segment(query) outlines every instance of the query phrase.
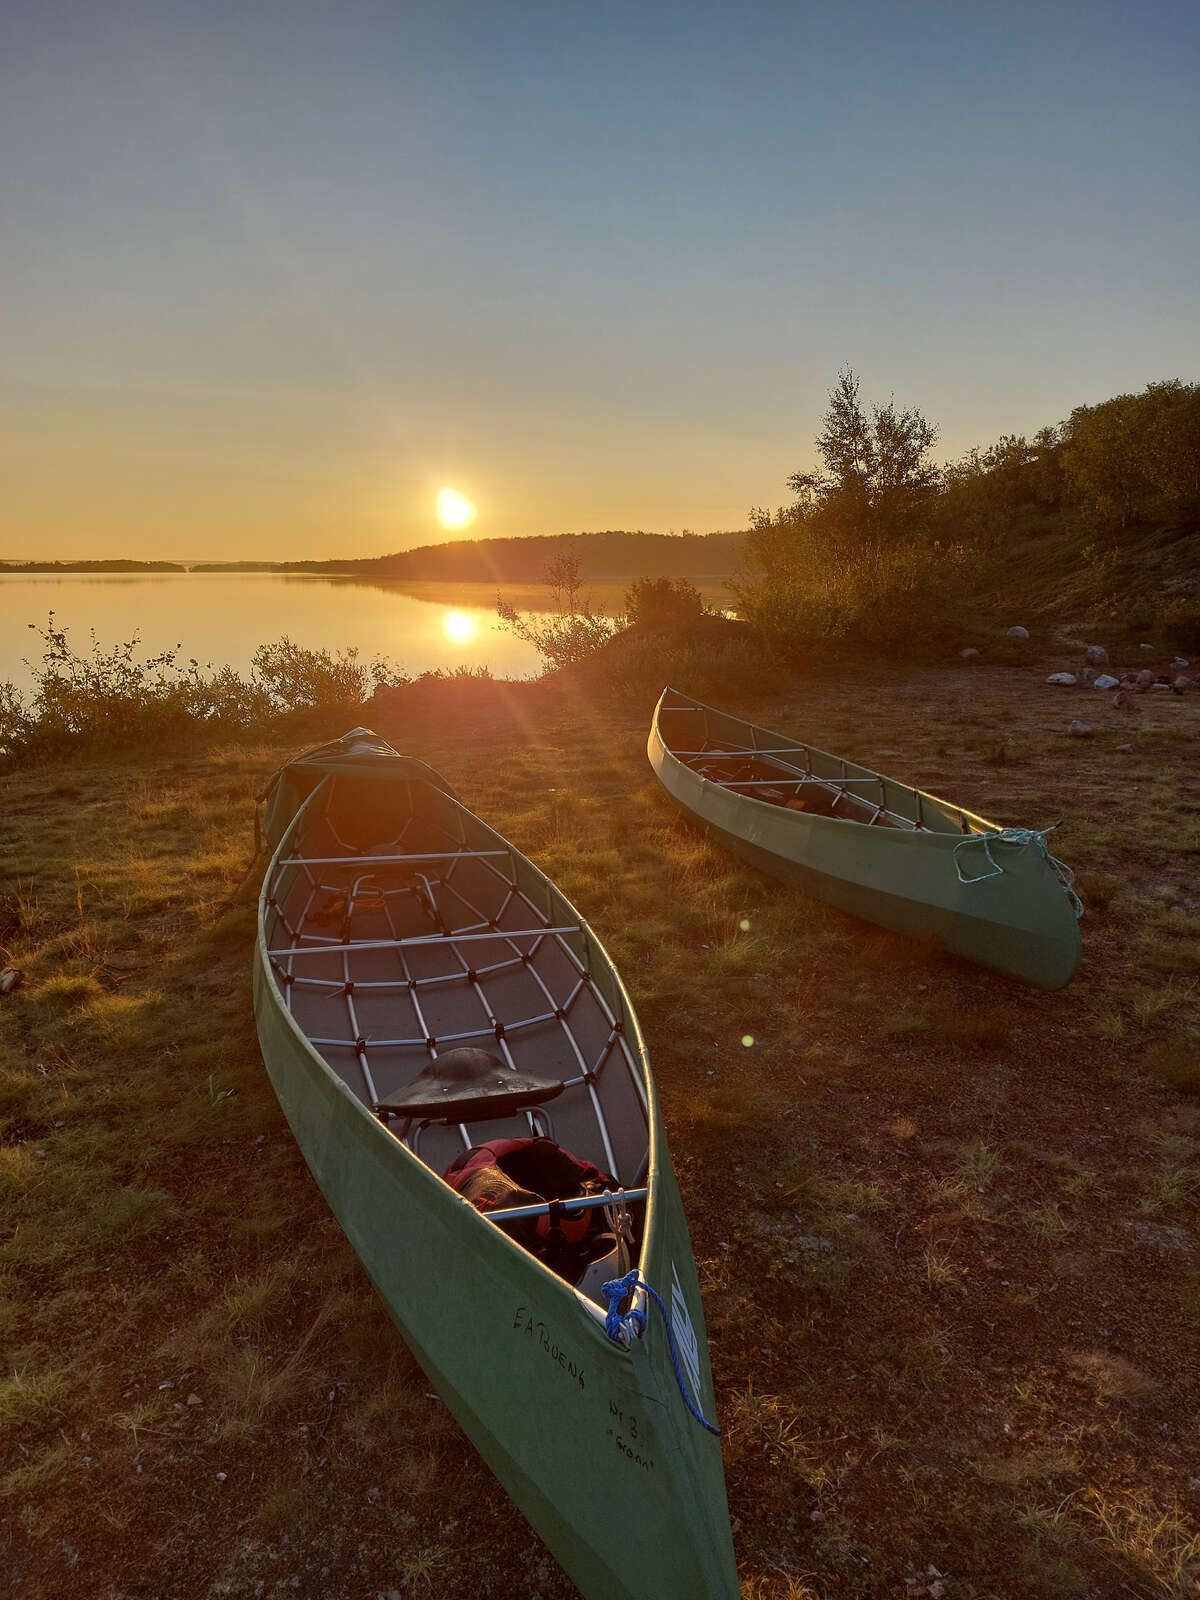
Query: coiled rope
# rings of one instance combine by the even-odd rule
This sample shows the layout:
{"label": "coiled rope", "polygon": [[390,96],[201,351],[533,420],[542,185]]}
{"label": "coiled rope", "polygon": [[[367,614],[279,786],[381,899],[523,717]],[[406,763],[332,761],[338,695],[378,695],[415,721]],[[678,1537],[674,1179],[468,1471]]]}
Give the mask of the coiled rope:
{"label": "coiled rope", "polygon": [[[1083,905],[1073,888],[1074,873],[1067,865],[1049,851],[1046,835],[1060,824],[1055,823],[1045,830],[1009,828],[971,835],[957,843],[953,853],[956,870],[960,883],[973,884],[1004,875],[1005,869],[992,855],[991,844],[996,843],[1030,847],[1038,851],[1053,871],[1068,897],[1077,919],[1083,915]],[[991,870],[967,876],[963,872],[959,852],[973,845],[981,845],[985,856]]]}
{"label": "coiled rope", "polygon": [[690,1413],[706,1430],[719,1438],[721,1431],[704,1417],[690,1396],[680,1364],[670,1315],[660,1296],[641,1276],[636,1267],[622,1278],[604,1283],[601,1290],[609,1304],[605,1325],[609,1338],[618,1343],[627,1344],[631,1335],[644,1333],[646,1325],[645,1313],[633,1309],[622,1316],[618,1309],[621,1301],[636,1288],[641,1287],[656,1303],[664,1321],[672,1363],[680,1393]]}

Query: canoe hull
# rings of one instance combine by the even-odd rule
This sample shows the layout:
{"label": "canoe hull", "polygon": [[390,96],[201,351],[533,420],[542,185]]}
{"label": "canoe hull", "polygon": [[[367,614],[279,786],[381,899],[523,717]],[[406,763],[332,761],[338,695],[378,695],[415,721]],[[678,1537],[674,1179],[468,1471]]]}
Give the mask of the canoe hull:
{"label": "canoe hull", "polygon": [[[263,1056],[278,1098],[316,1180],[399,1329],[453,1414],[518,1506],[586,1596],[734,1599],[737,1589],[718,1441],[691,1419],[679,1395],[661,1325],[626,1352],[609,1341],[596,1315],[571,1288],[482,1217],[392,1135],[314,1050],[281,997],[263,928],[267,912],[265,886],[254,970],[255,1010]],[[651,1092],[651,1156],[643,1274],[670,1302],[673,1282],[698,1340],[698,1401],[707,1416],[715,1415],[697,1281],[682,1209]],[[295,823],[276,852],[282,855],[297,832]],[[595,961],[607,960],[589,932]],[[631,1011],[626,1026],[637,1036]]]}
{"label": "canoe hull", "polygon": [[[647,746],[650,763],[671,797],[727,848],[754,866],[846,912],[898,932],[935,939],[952,952],[1037,987],[1053,990],[1066,985],[1078,967],[1081,951],[1077,918],[1058,878],[1043,857],[1030,847],[990,846],[1003,872],[992,877],[981,836],[883,828],[785,809],[710,782],[673,754],[662,734],[657,710]],[[780,737],[754,728],[767,744]],[[971,825],[989,826],[964,813]]]}

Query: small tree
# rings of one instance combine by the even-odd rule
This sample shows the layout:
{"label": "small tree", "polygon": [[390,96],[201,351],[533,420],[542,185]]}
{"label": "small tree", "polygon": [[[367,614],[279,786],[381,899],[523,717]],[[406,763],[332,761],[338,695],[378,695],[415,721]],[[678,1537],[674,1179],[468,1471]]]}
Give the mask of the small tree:
{"label": "small tree", "polygon": [[873,406],[869,418],[859,398],[860,381],[851,370],[844,369],[831,393],[822,431],[815,442],[825,464],[825,471],[796,472],[787,483],[800,497],[797,508],[808,514],[821,514],[830,533],[839,533],[857,542],[886,542],[925,533],[941,476],[929,457],[938,432],[915,408],[898,412],[893,400],[885,407]]}
{"label": "small tree", "polygon": [[816,443],[825,470],[794,473],[788,482],[799,498],[792,506],[774,512],[753,509],[744,558],[747,578],[733,586],[743,617],[767,633],[790,642],[850,635],[882,641],[911,631],[915,611],[945,586],[957,566],[957,553],[932,546],[932,523],[941,474],[929,458],[938,433],[915,408],[898,412],[894,402],[867,411],[860,399],[858,377],[847,369],[840,374]]}
{"label": "small tree", "polygon": [[543,570],[543,581],[549,586],[553,612],[542,621],[537,614],[522,614],[503,596],[497,595],[497,611],[502,626],[533,647],[539,654],[547,671],[576,664],[592,655],[625,625],[626,618],[611,619],[594,613],[588,598],[581,595],[580,563],[574,552],[567,551],[553,557]]}

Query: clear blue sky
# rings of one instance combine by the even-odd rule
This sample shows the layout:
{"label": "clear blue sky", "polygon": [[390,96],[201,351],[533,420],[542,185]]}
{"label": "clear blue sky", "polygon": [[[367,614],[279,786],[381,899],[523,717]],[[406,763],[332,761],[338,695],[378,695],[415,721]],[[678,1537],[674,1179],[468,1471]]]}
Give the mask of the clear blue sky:
{"label": "clear blue sky", "polygon": [[844,363],[860,373],[865,398],[916,405],[940,428],[943,458],[1160,378],[1200,376],[1200,9],[1193,4],[708,4],[440,3],[137,4],[10,0],[0,21],[0,556],[294,557],[375,554],[439,538],[433,495],[450,484],[477,503],[476,536],[617,527],[743,527],[750,505],[786,501],[786,476],[810,463],[826,393]]}

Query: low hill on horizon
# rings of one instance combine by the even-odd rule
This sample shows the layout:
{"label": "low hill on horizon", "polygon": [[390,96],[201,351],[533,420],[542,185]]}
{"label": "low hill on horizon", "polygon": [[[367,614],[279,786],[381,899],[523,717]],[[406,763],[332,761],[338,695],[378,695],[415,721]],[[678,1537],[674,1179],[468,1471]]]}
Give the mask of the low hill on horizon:
{"label": "low hill on horizon", "polygon": [[672,577],[725,576],[740,568],[745,537],[742,531],[670,535],[623,530],[608,530],[600,532],[455,541],[419,547],[376,558],[278,563],[201,563],[192,568],[197,571],[265,570],[418,581],[541,583],[549,563],[568,552],[578,559],[582,580]]}

